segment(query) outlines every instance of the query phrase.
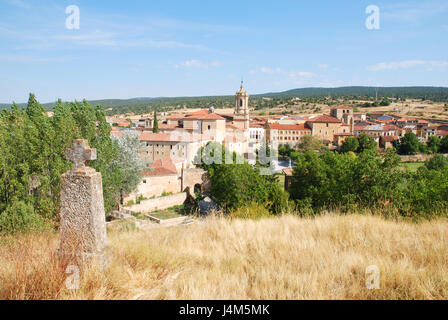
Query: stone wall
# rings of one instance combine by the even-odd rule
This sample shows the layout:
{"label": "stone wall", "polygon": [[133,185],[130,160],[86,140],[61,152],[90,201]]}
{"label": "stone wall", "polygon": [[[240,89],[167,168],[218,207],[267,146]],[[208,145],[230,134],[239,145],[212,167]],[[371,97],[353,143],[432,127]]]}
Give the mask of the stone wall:
{"label": "stone wall", "polygon": [[130,214],[138,212],[143,213],[148,213],[157,210],[162,210],[170,208],[177,205],[182,205],[185,201],[187,197],[187,193],[183,192],[184,193],[180,193],[168,196],[151,199],[141,201],[140,203],[132,206],[123,208],[123,212]]}
{"label": "stone wall", "polygon": [[163,192],[168,193],[177,193],[181,191],[180,180],[178,175],[174,174],[174,175],[153,176],[147,177],[142,177],[142,179],[138,186],[136,191],[135,191],[124,199],[124,204],[131,200],[135,202],[137,198],[141,195],[147,198],[150,198],[154,196],[157,197],[162,196]]}
{"label": "stone wall", "polygon": [[194,191],[194,186],[197,184],[201,185],[201,192],[206,193],[210,191],[211,182],[207,171],[197,168],[193,168],[189,169],[184,169],[183,184],[182,188],[184,192],[188,186],[193,193]]}
{"label": "stone wall", "polygon": [[[418,154],[416,155],[401,155],[400,157],[402,162],[423,162],[430,159],[432,156],[433,155],[425,154]],[[444,154],[445,158],[446,156],[447,158],[448,154]]]}

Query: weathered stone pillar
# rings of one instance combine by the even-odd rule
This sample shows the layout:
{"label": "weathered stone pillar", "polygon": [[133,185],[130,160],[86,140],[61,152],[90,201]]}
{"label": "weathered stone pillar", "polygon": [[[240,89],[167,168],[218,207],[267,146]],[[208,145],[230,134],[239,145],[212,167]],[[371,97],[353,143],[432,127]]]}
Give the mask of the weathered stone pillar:
{"label": "weathered stone pillar", "polygon": [[85,161],[96,159],[96,149],[90,148],[86,140],[74,140],[72,148],[66,149],[66,158],[74,162],[74,168],[61,176],[61,199],[60,222],[60,247],[57,253],[65,259],[76,260],[82,263],[87,263],[96,262],[102,265],[106,264],[105,255],[107,240],[106,227],[101,174],[90,167],[85,166]]}

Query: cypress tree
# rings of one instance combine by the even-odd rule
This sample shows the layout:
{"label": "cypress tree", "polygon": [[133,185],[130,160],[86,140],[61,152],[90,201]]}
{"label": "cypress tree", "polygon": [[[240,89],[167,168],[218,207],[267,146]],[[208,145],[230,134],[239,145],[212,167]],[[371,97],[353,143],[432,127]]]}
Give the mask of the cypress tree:
{"label": "cypress tree", "polygon": [[158,126],[157,113],[158,112],[154,111],[154,122],[153,129],[153,133],[158,133]]}

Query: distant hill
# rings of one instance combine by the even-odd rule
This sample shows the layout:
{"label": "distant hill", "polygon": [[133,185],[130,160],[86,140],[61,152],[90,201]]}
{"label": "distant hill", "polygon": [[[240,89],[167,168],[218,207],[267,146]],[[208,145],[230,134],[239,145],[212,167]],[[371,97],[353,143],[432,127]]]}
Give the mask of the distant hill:
{"label": "distant hill", "polygon": [[351,87],[327,88],[318,88],[320,87],[294,89],[282,92],[274,93],[266,93],[259,96],[272,97],[310,97],[327,96],[338,97],[342,96],[347,97],[347,96],[358,97],[375,97],[377,93],[379,97],[385,97],[406,98],[421,99],[437,101],[448,101],[448,87],[373,87],[353,86]]}
{"label": "distant hill", "polygon": [[[263,98],[268,97],[276,99],[292,98],[321,97],[361,99],[371,99],[377,97],[389,97],[431,100],[437,102],[448,101],[448,87],[373,87],[353,86],[351,87],[327,88],[318,88],[320,87],[294,89],[282,92],[275,92],[252,95],[252,103],[256,103]],[[114,99],[88,100],[91,105],[101,105],[106,109],[110,109],[109,114],[130,112],[141,113],[150,112],[163,109],[170,110],[181,108],[206,108],[212,105],[218,108],[232,107],[233,103],[233,96],[204,96],[200,97],[159,97],[155,98],[143,97],[128,99]],[[47,109],[51,110],[55,103],[46,103],[42,105]],[[11,104],[5,103],[0,105],[0,109],[5,108],[10,108]],[[18,105],[21,106],[26,106],[26,102]]]}

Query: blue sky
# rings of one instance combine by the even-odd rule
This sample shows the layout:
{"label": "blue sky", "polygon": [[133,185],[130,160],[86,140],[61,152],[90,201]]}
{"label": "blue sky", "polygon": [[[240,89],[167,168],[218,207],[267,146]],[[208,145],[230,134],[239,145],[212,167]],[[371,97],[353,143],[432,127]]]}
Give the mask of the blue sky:
{"label": "blue sky", "polygon": [[[322,86],[329,87],[356,85],[395,86],[424,85],[448,86],[448,0],[404,1],[349,0],[327,1],[259,1],[246,0],[234,1],[134,1],[72,0],[68,1],[0,0],[0,102],[26,102],[29,91],[35,93],[41,102],[49,102],[61,98],[65,100],[84,99],[213,95],[234,94],[242,77],[249,94],[288,90],[293,88]],[[370,30],[365,27],[367,5],[377,5],[380,9],[380,30]],[[77,5],[80,10],[80,30],[67,30],[65,8],[70,5]]]}

